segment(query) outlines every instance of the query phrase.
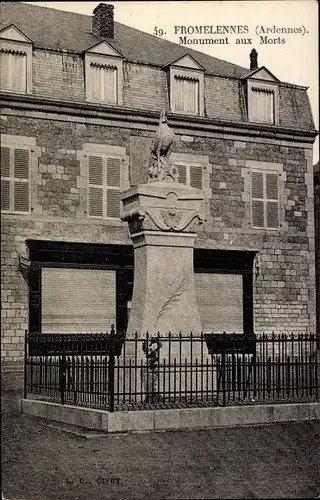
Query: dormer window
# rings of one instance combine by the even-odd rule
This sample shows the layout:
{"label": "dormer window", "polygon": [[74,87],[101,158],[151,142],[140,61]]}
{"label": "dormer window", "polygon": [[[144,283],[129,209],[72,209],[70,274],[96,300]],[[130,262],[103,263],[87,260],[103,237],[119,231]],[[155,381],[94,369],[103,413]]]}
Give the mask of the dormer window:
{"label": "dormer window", "polygon": [[0,51],[0,57],[1,79],[0,87],[2,91],[9,91],[21,93],[27,93],[27,54],[23,51],[1,48]]}
{"label": "dormer window", "polygon": [[264,67],[254,69],[245,79],[246,81],[247,108],[248,114],[248,120],[251,122],[274,125],[278,124],[279,91],[278,90],[278,81],[275,76]]}
{"label": "dormer window", "polygon": [[101,102],[113,104],[117,104],[118,100],[117,96],[118,92],[117,90],[118,84],[117,68],[118,67],[106,64],[102,64],[95,62],[90,62],[90,77],[91,81],[90,90],[90,100],[97,102]]}
{"label": "dormer window", "polygon": [[106,104],[122,105],[123,65],[122,56],[106,42],[102,42],[88,50],[85,55],[85,71],[86,93],[86,99],[91,102]]}
{"label": "dormer window", "polygon": [[277,85],[267,83],[258,81],[248,81],[248,115],[249,121],[253,122],[269,124],[276,124],[278,116],[278,89]]}
{"label": "dormer window", "polygon": [[200,115],[204,115],[204,70],[191,56],[187,55],[170,65],[169,70],[169,82],[170,104],[170,108],[172,112],[185,114]]}
{"label": "dormer window", "polygon": [[175,75],[173,84],[172,105],[172,110],[178,112],[190,114],[199,114],[199,79],[181,75]]}
{"label": "dormer window", "polygon": [[25,93],[31,92],[32,84],[32,42],[21,32],[13,25],[12,25],[1,31],[0,36],[0,90],[4,92]]}

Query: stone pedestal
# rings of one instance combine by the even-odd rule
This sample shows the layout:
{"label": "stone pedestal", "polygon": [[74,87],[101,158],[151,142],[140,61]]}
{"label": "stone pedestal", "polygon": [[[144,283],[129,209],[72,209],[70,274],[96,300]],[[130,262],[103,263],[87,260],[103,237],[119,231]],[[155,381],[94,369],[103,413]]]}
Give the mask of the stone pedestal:
{"label": "stone pedestal", "polygon": [[[123,207],[122,220],[127,221],[129,225],[130,235],[134,245],[134,281],[133,294],[127,332],[127,339],[132,338],[137,331],[140,338],[145,338],[147,331],[150,337],[159,335],[163,339],[159,355],[159,363],[162,367],[182,359],[184,363],[189,364],[197,358],[200,364],[201,342],[192,343],[192,351],[189,342],[173,342],[169,353],[167,338],[170,331],[172,336],[178,336],[180,332],[185,337],[189,337],[191,332],[195,337],[201,334],[201,322],[195,292],[193,261],[193,250],[199,224],[203,222],[202,214],[203,192],[179,183],[154,182],[133,187],[122,194]],[[187,377],[185,368],[184,373],[175,374],[176,381],[188,390],[190,386],[196,387],[195,373]],[[128,342],[126,346],[126,358],[134,357],[136,362],[145,364],[146,358],[141,348],[134,356],[130,352],[132,343]],[[158,387],[161,393],[164,387]],[[208,358],[205,352],[204,361]]]}
{"label": "stone pedestal", "polygon": [[193,263],[193,251],[197,226],[203,221],[201,216],[203,195],[200,190],[177,183],[156,182],[133,187],[122,195],[123,207],[123,219],[129,222],[130,235],[134,245],[134,285],[130,316],[127,331],[127,339],[137,332],[142,335],[160,332],[161,336],[166,336],[170,330],[172,334],[190,334],[191,330],[195,334],[201,333],[201,323],[195,293]]}

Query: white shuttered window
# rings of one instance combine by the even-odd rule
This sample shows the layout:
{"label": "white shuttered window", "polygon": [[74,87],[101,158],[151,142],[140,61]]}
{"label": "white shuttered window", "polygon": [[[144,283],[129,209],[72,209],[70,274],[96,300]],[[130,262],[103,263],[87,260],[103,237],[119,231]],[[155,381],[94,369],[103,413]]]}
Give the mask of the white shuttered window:
{"label": "white shuttered window", "polygon": [[30,182],[29,178],[30,172],[30,153],[29,149],[8,147],[1,147],[1,211],[13,213],[28,213],[29,211]]}
{"label": "white shuttered window", "polygon": [[201,165],[195,165],[175,164],[176,168],[177,168],[179,173],[179,177],[178,182],[198,189],[203,189],[203,173]]}
{"label": "white shuttered window", "polygon": [[262,123],[266,123],[273,124],[275,120],[274,116],[275,108],[275,100],[274,91],[267,89],[261,89],[254,86],[251,90],[251,121]]}
{"label": "white shuttered window", "polygon": [[189,114],[199,114],[199,80],[193,78],[175,75],[173,87],[172,106],[173,111],[178,112],[183,112]]}
{"label": "white shuttered window", "polygon": [[116,66],[104,65],[95,63],[91,63],[90,68],[91,76],[90,74],[91,90],[91,100],[104,103],[117,104],[118,99],[117,98],[117,76],[118,78]]}
{"label": "white shuttered window", "polygon": [[194,273],[195,285],[197,301],[202,325],[202,330],[207,333],[211,332],[218,333],[234,333],[243,333],[243,296],[242,275],[230,274],[204,273]]}
{"label": "white shuttered window", "polygon": [[259,228],[277,229],[279,226],[279,173],[251,171],[251,203],[252,227]]}
{"label": "white shuttered window", "polygon": [[89,217],[106,218],[120,218],[120,177],[121,159],[113,157],[104,157],[96,155],[88,155],[88,213]]}
{"label": "white shuttered window", "polygon": [[112,270],[72,269],[59,268],[42,268],[42,333],[96,333],[110,331],[111,324],[116,324],[116,273]]}
{"label": "white shuttered window", "polygon": [[27,89],[27,54],[23,52],[6,49],[2,49],[0,52],[0,91],[9,91],[21,93],[26,93]]}

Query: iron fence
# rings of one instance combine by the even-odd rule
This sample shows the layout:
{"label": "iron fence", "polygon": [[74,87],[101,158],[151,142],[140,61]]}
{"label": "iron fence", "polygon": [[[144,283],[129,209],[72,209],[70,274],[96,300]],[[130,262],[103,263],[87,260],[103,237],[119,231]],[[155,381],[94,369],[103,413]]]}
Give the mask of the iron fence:
{"label": "iron fence", "polygon": [[112,327],[110,333],[100,334],[26,334],[25,349],[25,395],[61,403],[110,410],[125,410],[242,404],[287,401],[285,402],[318,400],[318,368],[316,344],[316,336],[308,334],[273,335],[203,334],[196,336],[175,336],[169,333],[166,337],[146,335],[143,339],[137,334],[130,338],[117,334]]}

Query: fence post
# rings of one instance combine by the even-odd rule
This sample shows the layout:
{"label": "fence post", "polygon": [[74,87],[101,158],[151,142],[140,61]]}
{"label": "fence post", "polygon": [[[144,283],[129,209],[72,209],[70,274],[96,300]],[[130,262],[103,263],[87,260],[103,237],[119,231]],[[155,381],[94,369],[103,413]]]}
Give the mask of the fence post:
{"label": "fence post", "polygon": [[61,349],[62,353],[60,358],[59,359],[59,384],[60,388],[61,404],[63,405],[65,402],[65,393],[66,373],[66,362],[65,345],[63,337],[60,342]]}
{"label": "fence post", "polygon": [[115,357],[115,333],[114,326],[112,323],[111,328],[110,336],[109,351],[108,376],[108,382],[109,404],[109,410],[110,412],[114,412],[114,379]]}
{"label": "fence post", "polygon": [[226,362],[225,364],[226,358],[226,334],[227,333],[223,332],[223,339],[222,358],[222,381],[223,401],[223,406],[227,405],[226,404],[226,383],[225,385],[226,377],[226,372],[225,374],[226,368]]}
{"label": "fence post", "polygon": [[24,360],[24,399],[28,398],[27,397],[27,367],[28,349],[28,333],[26,329],[25,331],[25,341]]}
{"label": "fence post", "polygon": [[64,352],[59,360],[59,375],[61,402],[62,406],[65,402],[65,383],[66,379],[65,375],[66,367],[66,357]]}
{"label": "fence post", "polygon": [[315,357],[315,395],[317,402],[319,398],[319,394],[320,376],[319,364],[320,358],[320,345],[316,348]]}

